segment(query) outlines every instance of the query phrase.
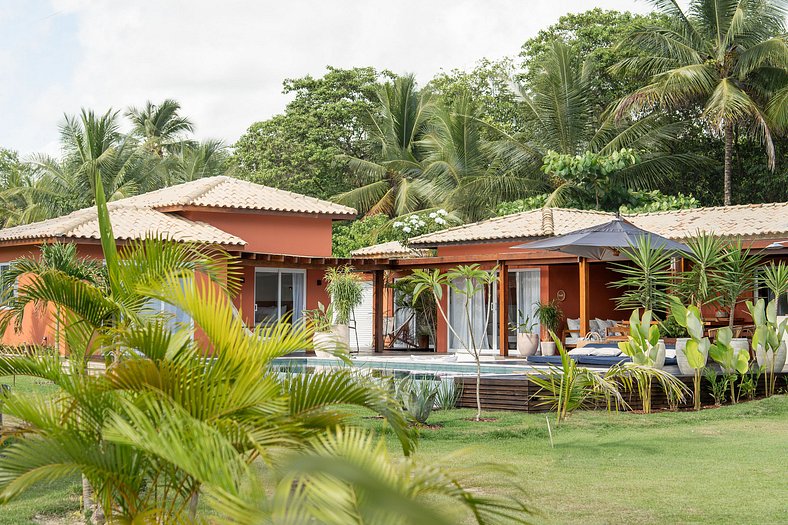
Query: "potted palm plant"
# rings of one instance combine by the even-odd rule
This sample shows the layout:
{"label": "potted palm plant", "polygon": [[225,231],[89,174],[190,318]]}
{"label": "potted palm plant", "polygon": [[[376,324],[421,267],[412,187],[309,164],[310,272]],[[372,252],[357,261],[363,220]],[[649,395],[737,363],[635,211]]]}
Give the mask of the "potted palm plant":
{"label": "potted palm plant", "polygon": [[539,346],[539,336],[534,330],[536,323],[528,316],[524,315],[522,311],[518,310],[518,322],[509,324],[510,330],[515,331],[517,336],[517,351],[522,356],[530,356],[535,354]]}
{"label": "potted palm plant", "polygon": [[555,299],[546,303],[540,302],[535,303],[535,314],[538,318],[543,329],[543,333],[547,334],[541,343],[542,355],[548,356],[555,355],[556,345],[554,341],[550,338],[550,332],[557,333],[563,317],[563,312]]}
{"label": "potted palm plant", "polygon": [[326,290],[331,299],[331,305],[334,316],[334,329],[338,341],[346,346],[349,346],[349,329],[348,325],[354,309],[361,304],[363,290],[360,277],[349,265],[342,268],[330,268],[325,272]]}
{"label": "potted palm plant", "polygon": [[333,309],[331,303],[327,307],[319,301],[316,309],[305,311],[305,317],[313,332],[313,348],[317,357],[332,357],[337,350],[338,346],[338,337],[333,325]]}

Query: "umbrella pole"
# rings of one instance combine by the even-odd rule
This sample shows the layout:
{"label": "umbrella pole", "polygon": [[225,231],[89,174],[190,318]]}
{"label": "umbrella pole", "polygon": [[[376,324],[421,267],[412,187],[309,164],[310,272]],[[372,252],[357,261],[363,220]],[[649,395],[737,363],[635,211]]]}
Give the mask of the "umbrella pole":
{"label": "umbrella pole", "polygon": [[579,307],[580,327],[580,332],[579,337],[583,337],[589,332],[589,293],[590,289],[589,274],[589,267],[588,260],[583,257],[579,257],[579,273],[580,303]]}

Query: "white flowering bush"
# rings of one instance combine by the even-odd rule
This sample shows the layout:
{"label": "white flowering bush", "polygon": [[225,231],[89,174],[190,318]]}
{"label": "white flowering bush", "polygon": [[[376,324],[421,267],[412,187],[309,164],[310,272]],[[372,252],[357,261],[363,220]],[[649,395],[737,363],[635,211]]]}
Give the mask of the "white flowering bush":
{"label": "white flowering bush", "polygon": [[439,209],[429,213],[418,213],[405,216],[398,218],[392,225],[395,235],[400,242],[407,244],[411,238],[421,235],[442,230],[449,226],[448,212],[443,209]]}

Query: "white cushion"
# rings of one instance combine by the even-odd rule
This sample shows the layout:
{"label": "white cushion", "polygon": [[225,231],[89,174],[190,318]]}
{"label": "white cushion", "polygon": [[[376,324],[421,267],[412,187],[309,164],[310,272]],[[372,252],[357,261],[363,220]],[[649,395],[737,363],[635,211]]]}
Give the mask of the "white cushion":
{"label": "white cushion", "polygon": [[600,320],[598,319],[593,319],[589,320],[589,328],[591,332],[595,332],[601,334],[603,330],[600,326]]}
{"label": "white cushion", "polygon": [[580,319],[578,318],[574,319],[568,318],[567,321],[567,327],[569,331],[579,331],[580,327]]}
{"label": "white cushion", "polygon": [[597,348],[593,349],[590,355],[608,357],[618,356],[622,353],[619,348],[608,347],[604,348]]}
{"label": "white cushion", "polygon": [[579,347],[581,348],[576,348],[569,351],[567,355],[578,356],[583,356],[592,355],[593,349],[591,348],[583,347]]}

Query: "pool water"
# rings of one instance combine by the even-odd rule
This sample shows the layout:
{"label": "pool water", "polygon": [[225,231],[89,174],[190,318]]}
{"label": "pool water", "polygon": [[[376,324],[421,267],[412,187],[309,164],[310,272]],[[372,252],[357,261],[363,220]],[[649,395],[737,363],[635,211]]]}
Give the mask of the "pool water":
{"label": "pool water", "polygon": [[[476,375],[476,365],[472,362],[464,362],[442,361],[431,358],[397,358],[351,357],[352,366],[361,369],[378,370],[395,374],[401,370],[404,374],[416,372],[429,373],[436,375]],[[336,368],[348,366],[345,362],[337,358],[301,357],[283,357],[274,360],[274,364],[281,369],[295,372],[319,367]],[[519,374],[531,373],[544,367],[528,365],[481,362],[481,373],[498,375]]]}

